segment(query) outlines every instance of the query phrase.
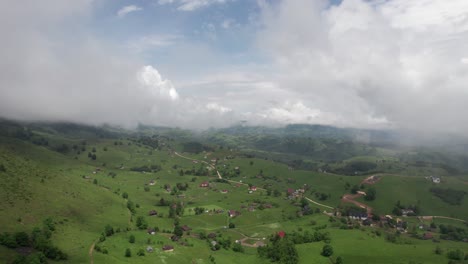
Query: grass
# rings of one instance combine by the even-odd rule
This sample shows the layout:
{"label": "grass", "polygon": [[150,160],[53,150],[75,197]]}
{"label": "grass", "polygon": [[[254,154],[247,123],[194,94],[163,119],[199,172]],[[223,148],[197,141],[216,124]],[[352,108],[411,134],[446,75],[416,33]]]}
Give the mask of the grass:
{"label": "grass", "polygon": [[434,184],[423,177],[406,177],[390,175],[386,175],[374,186],[377,192],[377,197],[375,201],[369,202],[361,198],[361,201],[368,204],[379,212],[390,213],[398,200],[404,205],[418,205],[421,209],[421,214],[426,215],[445,216],[464,219],[468,219],[468,211],[463,209],[468,208],[468,199],[465,197],[461,205],[451,205],[444,202],[439,198],[433,195],[429,190],[432,187],[436,186],[444,188],[451,188],[459,190],[463,190],[468,192],[468,185],[463,185],[458,178],[452,177],[444,177],[441,184]]}

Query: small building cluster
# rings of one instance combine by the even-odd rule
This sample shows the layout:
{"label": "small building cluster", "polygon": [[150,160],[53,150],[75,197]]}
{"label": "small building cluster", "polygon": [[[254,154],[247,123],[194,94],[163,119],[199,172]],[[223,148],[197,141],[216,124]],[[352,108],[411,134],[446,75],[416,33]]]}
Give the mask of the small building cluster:
{"label": "small building cluster", "polygon": [[439,184],[441,181],[440,177],[432,176],[433,175],[426,177],[425,178],[431,181],[436,184]]}
{"label": "small building cluster", "polygon": [[206,188],[210,186],[209,182],[207,181],[200,183],[199,187]]}
{"label": "small building cluster", "polygon": [[305,190],[304,188],[300,188],[295,190],[291,188],[288,188],[287,191],[288,199],[294,199],[299,198],[303,196],[305,192]]}

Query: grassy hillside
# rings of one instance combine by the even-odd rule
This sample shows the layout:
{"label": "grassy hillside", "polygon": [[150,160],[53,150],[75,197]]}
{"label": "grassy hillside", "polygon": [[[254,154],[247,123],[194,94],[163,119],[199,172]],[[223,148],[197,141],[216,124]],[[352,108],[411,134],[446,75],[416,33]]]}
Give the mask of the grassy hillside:
{"label": "grassy hillside", "polygon": [[[14,249],[0,246],[0,263],[11,263],[21,255],[39,252],[32,235],[35,227],[44,228],[51,223],[54,227],[49,240],[68,256],[67,263],[149,263],[270,263],[267,259],[258,257],[256,246],[261,242],[269,244],[271,235],[283,230],[288,234],[308,232],[327,232],[330,239],[296,245],[300,263],[329,263],[340,255],[347,263],[373,262],[378,263],[441,263],[448,261],[447,256],[432,254],[437,244],[446,251],[464,248],[465,243],[442,240],[438,243],[417,239],[425,230],[419,230],[416,235],[402,234],[405,243],[389,243],[384,235],[396,233],[392,227],[366,227],[345,218],[333,217],[335,208],[341,205],[341,195],[350,192],[351,186],[359,185],[366,175],[347,176],[318,170],[302,170],[268,157],[251,156],[250,153],[202,141],[182,130],[170,136],[172,130],[145,128],[137,132],[121,131],[116,129],[83,127],[74,125],[29,125],[9,123],[3,125],[0,140],[0,234],[7,232],[13,235],[24,232],[30,235],[28,246]],[[404,204],[418,204],[423,215],[438,215],[466,219],[467,198],[463,197],[459,205],[449,205],[430,191],[434,184],[422,177],[399,175],[386,175],[373,186],[378,194],[375,201],[360,200],[382,214],[391,214],[397,200]],[[374,162],[385,157],[387,164],[404,167],[392,152],[377,149],[379,154],[357,155],[330,165],[332,171],[353,162]],[[468,191],[466,181],[460,178],[445,176],[437,187]],[[334,247],[335,253],[331,259],[321,256],[320,251],[327,242]],[[174,242],[172,238],[181,226],[191,227]],[[408,218],[408,230],[417,228],[420,224],[416,218]],[[240,242],[244,252],[233,251],[236,239]],[[162,252],[164,245],[174,246],[174,252]],[[293,198],[288,191],[303,190]],[[455,225],[462,230],[466,227],[461,221]],[[238,214],[233,218],[228,215],[230,209]],[[147,228],[155,229],[155,235],[148,234]],[[310,157],[317,165],[326,163]],[[213,240],[220,244],[214,251]],[[200,187],[207,181],[210,187]],[[125,256],[128,248],[132,257]],[[154,252],[146,252],[149,245]],[[438,224],[451,220],[441,219]],[[437,228],[432,231],[439,237]],[[346,136],[334,136],[341,140]],[[132,235],[135,241],[130,243]]]}

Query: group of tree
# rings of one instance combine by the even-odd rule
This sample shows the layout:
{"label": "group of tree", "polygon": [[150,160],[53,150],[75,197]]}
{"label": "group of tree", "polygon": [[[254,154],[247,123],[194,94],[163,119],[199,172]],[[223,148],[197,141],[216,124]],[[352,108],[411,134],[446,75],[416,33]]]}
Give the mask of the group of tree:
{"label": "group of tree", "polygon": [[258,247],[257,250],[258,255],[262,258],[268,259],[272,262],[283,264],[297,264],[299,261],[299,256],[297,250],[293,241],[287,236],[281,237],[277,235],[273,235],[275,236],[270,237],[270,243],[267,245],[262,247]]}
{"label": "group of tree", "polygon": [[96,160],[97,158],[96,154],[94,153],[88,152],[88,158],[93,159],[91,160]]}
{"label": "group of tree", "polygon": [[160,165],[156,164],[152,164],[154,165],[147,165],[137,166],[130,168],[130,171],[141,172],[151,172],[155,173],[161,170],[162,169]]}
{"label": "group of tree", "polygon": [[439,238],[446,240],[452,240],[459,241],[468,240],[468,230],[464,229],[465,228],[458,227],[451,225],[446,225],[442,224],[438,226],[441,234]]}
{"label": "group of tree", "polygon": [[184,211],[184,207],[182,202],[179,201],[176,203],[173,202],[170,206],[169,211],[169,218],[174,218],[178,216],[182,216]]}
{"label": "group of tree", "polygon": [[7,232],[0,234],[0,244],[9,248],[28,247],[35,249],[36,252],[28,256],[18,256],[14,262],[19,264],[28,263],[47,263],[47,259],[59,261],[68,259],[68,255],[55,246],[53,244],[51,240],[52,234],[55,229],[55,224],[51,218],[47,218],[43,223],[41,228],[37,227],[29,234],[23,231],[17,232],[13,234]]}
{"label": "group of tree", "polygon": [[434,195],[438,197],[443,201],[451,205],[461,205],[461,204],[466,193],[465,191],[457,190],[450,188],[444,188],[434,187],[429,190],[434,194]]}
{"label": "group of tree", "polygon": [[143,230],[148,228],[148,225],[145,218],[142,216],[138,216],[136,221],[136,225],[138,229]]}
{"label": "group of tree", "polygon": [[398,200],[395,205],[392,211],[393,214],[398,216],[402,216],[403,212],[403,210],[411,210],[414,212],[407,215],[410,216],[419,215],[421,212],[419,205],[405,205],[400,202],[400,200]]}
{"label": "group of tree", "polygon": [[376,189],[372,187],[371,187],[366,190],[366,196],[365,194],[364,199],[368,201],[372,201],[376,199]]}

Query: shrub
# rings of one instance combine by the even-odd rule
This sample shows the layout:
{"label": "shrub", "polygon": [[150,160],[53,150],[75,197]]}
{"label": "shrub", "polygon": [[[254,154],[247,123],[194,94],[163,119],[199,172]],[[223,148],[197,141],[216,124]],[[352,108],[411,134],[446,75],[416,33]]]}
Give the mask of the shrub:
{"label": "shrub", "polygon": [[128,247],[125,252],[125,257],[131,257],[132,253],[131,255],[131,251]]}
{"label": "shrub", "polygon": [[321,251],[322,256],[328,257],[332,255],[333,255],[333,247],[330,245],[324,245],[322,249],[322,253]]}

